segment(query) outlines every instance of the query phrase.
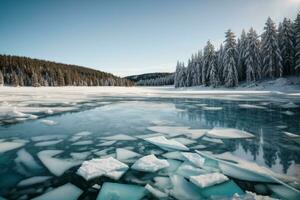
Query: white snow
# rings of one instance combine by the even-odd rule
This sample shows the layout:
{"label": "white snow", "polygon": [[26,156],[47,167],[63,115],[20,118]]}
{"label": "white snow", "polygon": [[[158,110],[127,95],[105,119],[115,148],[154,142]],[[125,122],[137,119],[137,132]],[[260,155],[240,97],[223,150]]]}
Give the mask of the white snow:
{"label": "white snow", "polygon": [[117,148],[116,151],[116,156],[117,160],[124,161],[126,161],[133,158],[141,157],[142,155],[127,149],[123,148]]}
{"label": "white snow", "polygon": [[46,150],[39,152],[37,155],[41,161],[48,169],[51,173],[57,176],[59,176],[63,174],[66,170],[70,169],[70,168],[80,164],[82,162],[80,161],[69,159],[64,159],[54,158],[54,156],[55,156],[63,152],[64,151],[58,150]]}
{"label": "white snow", "polygon": [[77,174],[83,177],[84,179],[89,180],[97,177],[104,176],[117,180],[127,171],[128,167],[127,165],[111,157],[106,158],[94,159],[88,161],[84,161],[79,169],[78,168]]}
{"label": "white snow", "polygon": [[18,183],[17,186],[22,187],[30,185],[39,184],[37,183],[42,183],[51,178],[51,176],[33,176],[35,177],[31,177],[23,180]]}
{"label": "white snow", "polygon": [[15,141],[17,142],[11,141],[12,142],[6,141],[8,142],[0,142],[0,153],[2,153],[12,150],[19,148],[25,145],[26,143],[27,142]]}
{"label": "white snow", "polygon": [[203,188],[218,184],[219,184],[228,180],[230,180],[225,175],[216,172],[216,173],[205,174],[194,176],[190,176],[189,179],[190,181],[201,188]]}
{"label": "white snow", "polygon": [[151,155],[145,156],[139,159],[133,164],[131,168],[135,170],[147,172],[155,172],[159,170],[170,166],[170,165],[167,160],[161,159],[156,158],[156,156],[152,154]]}
{"label": "white snow", "polygon": [[52,120],[48,120],[44,119],[42,120],[40,120],[40,122],[46,125],[53,126],[51,125],[55,125],[58,123]]}
{"label": "white snow", "polygon": [[154,137],[146,138],[144,139],[149,142],[162,148],[172,149],[177,150],[189,150],[189,148],[179,142],[175,141],[177,140],[168,139],[163,136],[158,136]]}
{"label": "white snow", "polygon": [[242,130],[231,128],[224,128],[216,127],[218,128],[214,128],[206,133],[207,136],[212,138],[225,139],[229,139],[246,138],[253,138],[254,136],[254,135],[248,132]]}
{"label": "white snow", "polygon": [[128,140],[128,141],[132,140],[136,140],[136,138],[134,138],[134,137],[123,134],[118,134],[116,135],[104,137],[101,137],[101,139],[106,140],[110,140],[117,141],[121,140],[120,141],[124,140],[124,141]]}
{"label": "white snow", "polygon": [[83,191],[77,187],[70,183],[68,183],[64,185],[54,189],[42,195],[32,199],[33,200],[67,200],[65,199],[72,200],[76,200],[81,195]]}

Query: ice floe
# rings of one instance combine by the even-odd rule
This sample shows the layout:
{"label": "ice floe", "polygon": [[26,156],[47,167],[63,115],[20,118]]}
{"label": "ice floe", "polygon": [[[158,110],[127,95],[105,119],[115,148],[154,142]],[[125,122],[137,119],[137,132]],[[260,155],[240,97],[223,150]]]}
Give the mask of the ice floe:
{"label": "ice floe", "polygon": [[127,171],[128,167],[127,165],[111,157],[106,158],[94,159],[88,161],[84,161],[80,167],[77,171],[77,174],[81,176],[86,180],[89,180],[97,177],[104,176],[117,180]]}
{"label": "ice floe", "polygon": [[162,148],[172,149],[177,150],[189,150],[189,148],[179,142],[175,141],[177,140],[168,139],[163,136],[156,136],[158,137],[145,138],[145,140],[149,142]]}
{"label": "ice floe", "polygon": [[91,140],[81,140],[83,141],[79,141],[72,144],[73,145],[78,145],[76,146],[83,145],[88,145],[93,144],[93,141]]}
{"label": "ice floe", "polygon": [[155,155],[151,154],[152,155],[145,156],[139,159],[133,164],[131,168],[135,170],[147,172],[155,172],[159,170],[170,166],[170,165],[167,160],[162,159],[158,159]]}
{"label": "ice floe", "polygon": [[116,141],[106,141],[108,142],[104,142],[100,144],[96,145],[97,146],[101,146],[99,147],[104,146],[110,146],[116,143]]}
{"label": "ice floe", "polygon": [[257,109],[266,109],[266,107],[256,105],[248,104],[239,104],[238,106],[241,108]]}
{"label": "ice floe", "polygon": [[202,168],[204,164],[205,160],[205,158],[204,158],[198,154],[197,153],[193,153],[187,152],[189,153],[182,153],[182,154],[189,162],[198,167]]}
{"label": "ice floe", "polygon": [[160,189],[163,190],[168,189],[172,187],[170,178],[169,177],[161,176],[157,176],[153,178],[154,181],[154,185]]}
{"label": "ice floe", "polygon": [[32,199],[33,200],[67,200],[65,199],[72,200],[76,200],[82,194],[82,190],[70,183],[68,183],[64,185],[54,189],[42,195]]}
{"label": "ice floe", "polygon": [[196,143],[196,142],[197,141],[193,140],[187,138],[181,137],[177,137],[179,138],[175,138],[171,139],[174,140],[181,143],[181,144],[186,145],[190,145]]}
{"label": "ice floe", "polygon": [[207,137],[206,136],[201,138],[201,139],[205,141],[219,144],[223,144],[223,141],[222,140],[217,138],[213,138]]}
{"label": "ice floe", "polygon": [[129,140],[127,141],[136,140],[136,138],[134,137],[123,134],[119,134],[117,135],[102,137],[101,138],[101,139],[108,140],[120,141],[125,140],[123,141]]}
{"label": "ice floe", "polygon": [[225,198],[226,200],[226,197],[233,200],[233,199],[235,200],[234,195],[244,195],[244,192],[234,181],[230,180],[219,184],[204,188],[201,189],[201,194],[204,198],[202,199],[220,199]]}
{"label": "ice floe", "polygon": [[0,153],[2,153],[12,150],[17,149],[25,145],[26,143],[27,142],[15,141],[2,141],[4,142],[0,142]]}
{"label": "ice floe", "polygon": [[203,106],[202,109],[208,111],[219,111],[224,109],[221,107],[215,107]]}
{"label": "ice floe", "polygon": [[32,177],[25,179],[21,181],[16,185],[19,187],[23,187],[36,184],[42,183],[51,178],[51,176],[35,176],[33,177]]}
{"label": "ice floe", "polygon": [[59,176],[63,174],[64,172],[72,167],[79,165],[81,162],[81,161],[69,159],[61,159],[53,157],[55,156],[63,152],[64,151],[58,150],[46,150],[39,152],[37,155],[41,161],[48,169],[51,173],[57,176]]}
{"label": "ice floe", "polygon": [[59,140],[47,141],[39,142],[34,145],[36,146],[46,146],[55,145],[62,142],[64,140],[60,139]]}
{"label": "ice floe", "polygon": [[35,136],[30,139],[35,142],[50,140],[54,140],[61,139],[67,137],[64,135],[44,135],[40,136]]}
{"label": "ice floe", "polygon": [[18,163],[23,163],[21,164],[27,167],[27,169],[32,170],[39,170],[43,168],[36,162],[36,161],[31,154],[26,151],[25,149],[22,149],[17,152],[17,157],[15,158],[15,162]]}
{"label": "ice floe", "polygon": [[272,192],[276,194],[276,196],[277,196],[283,199],[294,200],[299,200],[300,198],[300,191],[287,185],[281,185],[269,184],[268,187]]}
{"label": "ice floe", "polygon": [[299,106],[292,102],[291,102],[281,105],[281,107],[286,108],[298,108]]}
{"label": "ice floe", "polygon": [[97,197],[97,200],[139,200],[143,198],[146,194],[146,190],[144,187],[136,185],[127,184],[113,183],[109,182],[105,182],[102,186],[102,187]]}
{"label": "ice floe", "polygon": [[73,135],[80,136],[88,136],[92,134],[91,132],[87,131],[81,131],[83,132],[79,132]]}
{"label": "ice floe", "polygon": [[173,151],[175,152],[168,152],[162,155],[164,157],[170,159],[175,159],[183,161],[187,159],[182,155],[182,153],[178,151]]}
{"label": "ice floe", "polygon": [[209,129],[189,129],[187,135],[186,133],[186,137],[188,137],[192,139],[198,139],[204,136]]}
{"label": "ice floe", "polygon": [[142,155],[127,149],[123,148],[117,148],[116,151],[116,158],[121,161],[126,162],[124,161],[129,161],[131,159],[141,157]]}
{"label": "ice floe", "polygon": [[73,152],[69,154],[75,159],[79,160],[83,160],[87,158],[91,153],[92,152],[87,151],[85,152]]}
{"label": "ice floe", "polygon": [[232,139],[247,138],[251,138],[255,137],[254,135],[248,132],[241,130],[233,128],[222,128],[216,127],[218,128],[214,128],[206,133],[207,136],[212,138],[225,139]]}
{"label": "ice floe", "polygon": [[292,133],[284,131],[283,133],[287,136],[293,138],[300,138],[300,135],[299,135]]}
{"label": "ice floe", "polygon": [[55,125],[58,123],[52,120],[48,120],[44,119],[42,120],[40,120],[40,122],[46,125],[53,126],[51,125]]}
{"label": "ice floe", "polygon": [[152,186],[148,184],[145,186],[145,190],[146,189],[154,196],[159,199],[167,198],[168,196],[169,195],[165,193],[156,188],[155,188]]}
{"label": "ice floe", "polygon": [[230,180],[226,176],[220,173],[216,172],[215,173],[205,174],[194,176],[190,176],[189,179],[190,181],[201,188],[203,188],[218,184]]}
{"label": "ice floe", "polygon": [[150,126],[152,127],[147,127],[147,129],[153,131],[153,132],[162,133],[166,134],[173,137],[179,135],[181,135],[189,132],[188,131],[189,128],[184,126]]}
{"label": "ice floe", "polygon": [[196,167],[193,166],[195,165],[193,165],[188,161],[183,162],[178,168],[177,167],[176,174],[177,174],[182,176],[186,178],[189,178],[191,176],[196,176],[198,175],[207,173],[206,171],[200,168]]}

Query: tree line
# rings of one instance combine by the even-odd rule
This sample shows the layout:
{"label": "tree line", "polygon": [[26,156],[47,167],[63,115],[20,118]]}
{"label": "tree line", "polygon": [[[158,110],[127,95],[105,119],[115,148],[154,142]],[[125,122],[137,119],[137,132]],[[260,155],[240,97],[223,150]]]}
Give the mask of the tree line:
{"label": "tree line", "polygon": [[165,76],[155,78],[147,79],[140,80],[136,82],[136,85],[139,86],[157,86],[170,85],[174,85],[174,74],[170,74]]}
{"label": "tree line", "polygon": [[278,30],[272,19],[268,18],[264,28],[264,31],[260,36],[252,27],[247,33],[243,30],[240,37],[236,40],[235,34],[230,30],[226,31],[224,44],[221,44],[217,51],[213,45],[209,40],[203,50],[199,51],[191,56],[186,65],[182,62],[177,61],[176,70],[174,76],[174,83],[175,87],[186,87],[202,85],[216,87],[220,86],[235,87],[242,81],[253,82],[268,78],[275,78],[290,75],[299,74],[300,68],[300,12],[293,23],[290,19],[284,18],[283,22],[279,23]]}
{"label": "tree line", "polygon": [[34,59],[26,57],[13,56],[7,55],[0,55],[0,85],[23,86],[32,86],[36,87],[41,86],[131,86],[134,84],[132,81],[115,76],[111,74],[96,70],[79,66],[52,62],[43,60]]}

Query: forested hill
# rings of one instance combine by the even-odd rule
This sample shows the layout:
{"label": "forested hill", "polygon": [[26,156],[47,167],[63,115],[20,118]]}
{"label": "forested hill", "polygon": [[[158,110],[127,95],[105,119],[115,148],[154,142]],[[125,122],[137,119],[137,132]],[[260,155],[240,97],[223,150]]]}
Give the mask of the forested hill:
{"label": "forested hill", "polygon": [[138,75],[134,75],[125,77],[127,79],[132,81],[137,82],[141,80],[146,80],[159,78],[167,76],[172,74],[173,73],[161,72],[157,72],[155,73],[147,73]]}
{"label": "forested hill", "polygon": [[117,77],[109,73],[104,72],[84,67],[73,65],[65,64],[42,60],[34,59],[26,57],[13,56],[7,55],[0,55],[0,85],[23,86],[36,86],[34,87],[43,86],[132,86],[134,83],[131,81],[123,78]]}

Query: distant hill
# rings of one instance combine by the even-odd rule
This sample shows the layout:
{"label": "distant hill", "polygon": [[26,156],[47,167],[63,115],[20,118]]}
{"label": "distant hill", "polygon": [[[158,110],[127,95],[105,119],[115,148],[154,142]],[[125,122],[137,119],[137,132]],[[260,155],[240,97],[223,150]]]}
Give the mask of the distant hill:
{"label": "distant hill", "polygon": [[125,78],[134,82],[137,82],[143,80],[155,79],[165,77],[173,74],[174,73],[169,73],[165,72],[161,73],[162,72],[157,72],[155,73],[149,73],[137,75],[133,75],[125,77]]}
{"label": "distant hill", "polygon": [[80,66],[58,63],[50,61],[29,58],[25,57],[5,55],[0,55],[0,85],[23,86],[92,86],[131,86],[135,84],[132,81],[122,78],[115,76],[112,74]]}

